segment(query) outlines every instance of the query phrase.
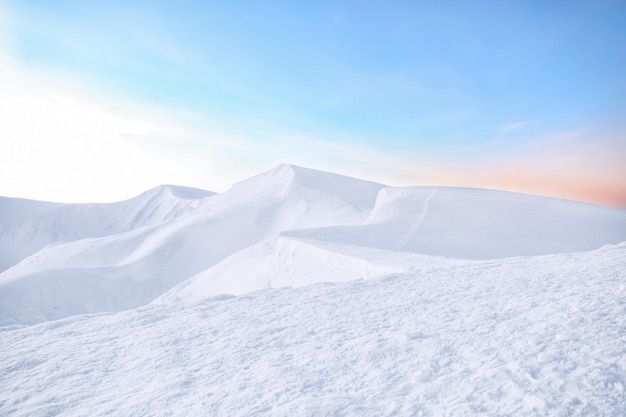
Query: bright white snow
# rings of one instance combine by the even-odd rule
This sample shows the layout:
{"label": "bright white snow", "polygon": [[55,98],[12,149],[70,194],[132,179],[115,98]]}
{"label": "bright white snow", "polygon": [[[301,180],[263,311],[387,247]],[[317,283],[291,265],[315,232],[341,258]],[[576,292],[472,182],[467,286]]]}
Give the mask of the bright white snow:
{"label": "bright white snow", "polygon": [[[333,174],[282,165],[275,169],[234,185],[227,193],[194,200],[169,199],[177,196],[169,192],[163,206],[177,209],[164,211],[150,205],[138,204],[133,200],[116,205],[94,206],[114,217],[126,212],[125,207],[140,206],[139,214],[127,215],[120,227],[106,226],[113,229],[113,233],[105,235],[100,230],[76,239],[66,239],[65,227],[81,229],[80,223],[110,225],[106,216],[101,223],[88,216],[78,219],[78,225],[72,224],[72,217],[38,216],[34,220],[22,217],[17,224],[9,222],[4,226],[9,242],[30,242],[34,235],[14,234],[14,230],[37,227],[46,231],[49,223],[58,222],[56,228],[64,231],[56,234],[44,233],[45,238],[60,236],[48,246],[26,257],[0,274],[0,324],[21,323],[29,324],[78,314],[129,309],[145,305],[175,285],[208,268],[237,252],[285,230],[341,224],[356,224],[365,220],[373,206],[381,185]],[[154,218],[153,212],[160,213],[161,222],[136,222],[137,218]]]}
{"label": "bright white snow", "polygon": [[626,403],[626,211],[561,200],[496,191],[439,187],[393,187],[289,165],[283,165],[237,184],[221,195],[172,185],[159,187],[128,201],[110,204],[56,204],[0,197],[0,327],[0,415],[22,416],[175,415],[432,415],[436,416],[485,415],[623,416]]}
{"label": "bright white snow", "polygon": [[133,311],[75,317],[28,327],[0,329],[0,415],[23,416],[103,416],[107,415],[194,416],[220,415],[237,416],[328,416],[624,416],[626,401],[626,244],[590,252],[477,262],[406,273],[365,281],[316,285],[292,289],[271,289],[237,297],[217,296],[198,303],[157,303]]}
{"label": "bright white snow", "polygon": [[276,168],[234,185],[228,192],[218,194],[165,185],[128,201],[112,204],[65,205],[10,199],[0,201],[3,214],[0,224],[0,260],[5,269],[0,275],[0,325],[37,323],[78,314],[124,310],[143,306],[182,283],[175,297],[193,299],[225,293],[238,294],[265,288],[370,278],[417,265],[424,268],[441,262],[422,255],[472,259],[490,259],[521,255],[536,255],[589,250],[626,240],[626,211],[567,201],[495,191],[436,187],[395,188],[334,174],[281,164]]}

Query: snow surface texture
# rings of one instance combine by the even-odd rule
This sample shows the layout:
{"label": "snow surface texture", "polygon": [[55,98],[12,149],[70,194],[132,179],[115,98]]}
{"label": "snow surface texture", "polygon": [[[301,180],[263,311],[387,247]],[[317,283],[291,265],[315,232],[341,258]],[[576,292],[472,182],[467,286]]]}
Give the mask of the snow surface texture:
{"label": "snow surface texture", "polygon": [[0,197],[0,415],[20,416],[177,415],[396,415],[433,416],[483,415],[626,416],[626,211],[561,200],[497,191],[440,187],[393,187],[289,165],[283,165],[237,184],[223,194],[173,186],[158,187],[128,201],[110,204],[58,204]]}
{"label": "snow surface texture", "polygon": [[428,271],[410,271],[378,279],[260,291],[239,297],[218,296],[195,303],[156,303],[134,310],[116,313],[80,316],[33,326],[0,328],[0,415],[9,416],[331,416],[624,416],[626,400],[626,243],[583,253],[511,258],[445,266]]}

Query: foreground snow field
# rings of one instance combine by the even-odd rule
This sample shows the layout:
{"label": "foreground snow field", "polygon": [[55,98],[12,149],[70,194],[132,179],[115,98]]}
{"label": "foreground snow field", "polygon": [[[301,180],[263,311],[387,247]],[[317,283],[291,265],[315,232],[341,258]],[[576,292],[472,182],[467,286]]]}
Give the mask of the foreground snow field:
{"label": "foreground snow field", "polygon": [[108,204],[58,204],[0,197],[0,416],[626,416],[626,210],[499,191],[438,187],[392,187],[286,164],[239,183],[223,194],[175,186],[161,186],[128,201]]}
{"label": "foreground snow field", "polygon": [[282,416],[623,416],[626,403],[626,247],[624,243],[590,252],[474,262],[345,283],[323,283],[294,289],[270,289],[236,297],[220,296],[193,303],[157,302],[143,308],[112,314],[85,315],[28,327],[6,327],[0,331],[0,415],[23,416],[245,416],[253,415]]}

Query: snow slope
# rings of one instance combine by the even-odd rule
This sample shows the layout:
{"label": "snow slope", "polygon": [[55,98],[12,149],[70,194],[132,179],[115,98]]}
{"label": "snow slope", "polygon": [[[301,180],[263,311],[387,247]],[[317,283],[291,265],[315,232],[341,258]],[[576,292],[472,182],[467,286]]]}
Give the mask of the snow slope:
{"label": "snow slope", "polygon": [[260,291],[237,297],[221,296],[190,304],[163,300],[141,308],[112,314],[83,315],[27,327],[16,326],[0,328],[0,416],[204,416],[209,415],[260,416],[624,416],[626,400],[626,243],[588,252],[453,263],[385,275],[377,279]]}
{"label": "snow slope", "polygon": [[195,302],[221,294],[231,294],[238,295],[262,289],[288,287],[297,287],[323,282],[340,282],[374,278],[394,273],[400,273],[418,269],[427,270],[444,265],[448,266],[469,263],[465,261],[363,247],[287,237],[282,235],[276,238],[271,238],[236,253],[213,267],[201,272],[166,293],[161,299],[170,302],[174,300],[178,301]]}
{"label": "snow slope", "polygon": [[0,273],[6,269],[50,244],[77,240],[90,237],[98,237],[120,233],[142,227],[157,224],[170,219],[176,218],[196,208],[202,199],[214,194],[208,191],[178,186],[164,185],[148,191],[130,200],[107,204],[62,204],[12,198],[0,197]]}
{"label": "snow slope", "polygon": [[34,323],[78,314],[129,309],[145,305],[175,285],[215,264],[234,253],[287,229],[359,223],[365,220],[372,208],[378,191],[382,185],[288,165],[282,165],[272,170],[237,184],[225,193],[198,200],[193,209],[186,207],[184,215],[164,217],[160,222],[106,235],[56,243],[40,250],[0,274],[0,325],[14,323]]}
{"label": "snow slope", "polygon": [[577,202],[501,191],[446,187],[398,187],[382,189],[370,217],[363,225],[309,230],[290,231],[285,235],[401,251],[457,258],[478,259],[494,259],[512,256],[528,256],[591,250],[610,243],[618,243],[626,240],[626,210],[603,207]]}
{"label": "snow slope", "polygon": [[429,269],[454,258],[475,260],[581,251],[626,241],[626,211],[561,200],[496,191],[439,187],[392,187],[329,173],[289,165],[280,166],[234,185],[222,194],[173,186],[161,186],[128,201],[111,204],[66,205],[14,199],[0,199],[0,259],[5,268],[0,274],[0,325],[31,324],[80,314],[134,309],[161,297],[193,301],[224,293],[237,294],[268,288],[373,278],[390,273],[402,273],[414,268]]}
{"label": "snow slope", "polygon": [[567,201],[496,191],[439,187],[393,187],[289,165],[281,166],[236,184],[223,194],[165,185],[121,203],[68,205],[0,198],[0,416],[171,416],[242,415],[303,416],[623,416],[626,403],[626,211]]}
{"label": "snow slope", "polygon": [[591,250],[610,243],[626,241],[626,211],[563,200],[497,191],[440,187],[414,187],[410,188],[384,188],[378,194],[375,205],[367,220],[359,224],[283,231],[278,239],[273,238],[233,255],[214,267],[201,272],[167,295],[194,301],[224,293],[239,294],[265,288],[308,285],[315,282],[332,282],[371,278],[390,272],[401,272],[413,268],[428,269],[452,258],[491,259],[522,255],[527,256]]}

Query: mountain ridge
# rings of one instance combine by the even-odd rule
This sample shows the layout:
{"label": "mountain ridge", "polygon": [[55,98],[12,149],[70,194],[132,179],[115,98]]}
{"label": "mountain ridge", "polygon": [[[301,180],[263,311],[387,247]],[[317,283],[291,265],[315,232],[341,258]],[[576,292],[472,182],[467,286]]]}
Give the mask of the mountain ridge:
{"label": "mountain ridge", "polygon": [[123,202],[99,204],[64,204],[0,200],[0,324],[33,323],[79,314],[138,308],[172,291],[175,299],[188,297],[177,287],[190,279],[196,292],[206,298],[224,292],[238,293],[283,285],[301,286],[318,281],[339,281],[374,278],[415,268],[440,268],[443,259],[488,259],[584,251],[626,240],[626,211],[555,199],[501,191],[448,187],[395,187],[303,167],[283,164],[233,185],[228,191],[218,194],[187,187],[162,185]]}

